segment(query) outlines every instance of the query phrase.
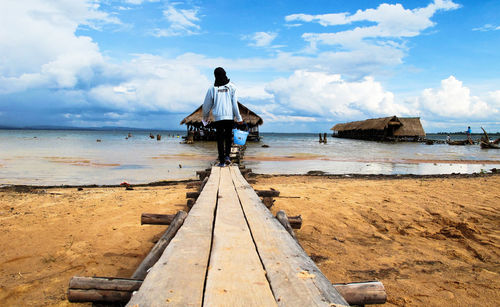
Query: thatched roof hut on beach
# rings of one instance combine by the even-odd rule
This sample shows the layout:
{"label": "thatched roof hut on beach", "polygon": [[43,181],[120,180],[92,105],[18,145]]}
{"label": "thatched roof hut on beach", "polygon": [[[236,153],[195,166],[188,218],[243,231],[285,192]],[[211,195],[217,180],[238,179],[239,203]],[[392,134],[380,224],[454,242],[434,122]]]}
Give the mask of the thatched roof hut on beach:
{"label": "thatched roof hut on beach", "polygon": [[[187,125],[188,135],[190,131],[194,131],[194,140],[214,140],[213,128],[211,124],[204,126],[202,122],[203,111],[202,110],[202,105],[192,113],[183,119],[180,123],[181,125],[183,124]],[[259,132],[259,126],[263,124],[263,119],[255,113],[239,102],[238,103],[239,110],[244,122],[248,125],[249,130],[249,134],[247,140],[251,141],[255,141],[260,139]],[[209,121],[213,123],[213,116],[211,112],[209,116]]]}
{"label": "thatched roof hut on beach", "polygon": [[334,132],[334,136],[348,138],[372,140],[397,140],[416,141],[425,137],[425,132],[421,124],[419,117],[401,117],[393,116],[389,117],[377,118],[338,124],[331,128]]}

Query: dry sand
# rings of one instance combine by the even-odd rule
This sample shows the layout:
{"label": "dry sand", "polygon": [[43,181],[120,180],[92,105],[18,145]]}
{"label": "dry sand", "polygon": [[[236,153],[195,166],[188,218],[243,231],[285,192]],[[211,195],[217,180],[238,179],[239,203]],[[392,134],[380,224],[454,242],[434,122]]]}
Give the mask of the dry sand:
{"label": "dry sand", "polygon": [[[500,175],[472,178],[425,178],[343,179],[320,176],[258,176],[254,188],[259,189],[274,188],[281,191],[281,197],[276,200],[273,212],[282,209],[290,215],[302,214],[304,225],[297,233],[300,243],[332,282],[379,280],[383,282],[388,294],[387,306],[500,306]],[[90,304],[70,304],[65,296],[69,280],[73,275],[129,277],[153,245],[152,241],[164,232],[165,226],[140,225],[141,212],[162,213],[174,213],[178,210],[185,210],[185,184],[156,187],[137,187],[132,191],[126,191],[122,188],[86,188],[82,191],[72,188],[0,190],[0,241],[2,248],[0,255],[0,302],[5,306],[90,306]]]}

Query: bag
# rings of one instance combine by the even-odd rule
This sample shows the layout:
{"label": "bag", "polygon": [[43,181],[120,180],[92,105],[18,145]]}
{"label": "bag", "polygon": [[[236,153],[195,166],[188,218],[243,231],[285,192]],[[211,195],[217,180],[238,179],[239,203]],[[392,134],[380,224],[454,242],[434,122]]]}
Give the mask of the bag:
{"label": "bag", "polygon": [[[245,145],[247,137],[249,133],[248,131],[245,131],[237,129],[232,129],[233,133],[234,143],[238,145]],[[248,129],[248,125],[246,125],[247,130]]]}

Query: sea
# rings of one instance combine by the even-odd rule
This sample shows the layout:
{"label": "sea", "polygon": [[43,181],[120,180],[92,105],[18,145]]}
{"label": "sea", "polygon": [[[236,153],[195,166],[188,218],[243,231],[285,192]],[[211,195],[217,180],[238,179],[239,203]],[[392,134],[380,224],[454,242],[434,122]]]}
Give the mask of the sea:
{"label": "sea", "polygon": [[[134,130],[129,132],[121,130],[5,130],[0,130],[0,185],[116,185],[121,183],[138,184],[167,180],[196,179],[196,171],[204,169],[215,163],[217,151],[215,142],[196,142],[192,144],[182,144],[185,131]],[[319,171],[329,174],[340,174],[348,176],[355,174],[417,174],[415,175],[490,172],[493,168],[500,169],[500,149],[481,149],[479,145],[455,146],[444,144],[427,145],[423,143],[389,143],[335,138],[329,135],[326,144],[319,143],[318,133],[262,133],[262,140],[258,142],[248,142],[244,160],[247,167],[260,174],[305,174],[311,171]],[[444,140],[447,135],[437,134],[428,134],[427,139]],[[452,135],[453,140],[465,140],[465,135]],[[161,134],[161,140],[151,139],[150,134]],[[500,135],[492,134],[489,138],[496,139]],[[473,139],[479,139],[480,135],[474,135]]]}

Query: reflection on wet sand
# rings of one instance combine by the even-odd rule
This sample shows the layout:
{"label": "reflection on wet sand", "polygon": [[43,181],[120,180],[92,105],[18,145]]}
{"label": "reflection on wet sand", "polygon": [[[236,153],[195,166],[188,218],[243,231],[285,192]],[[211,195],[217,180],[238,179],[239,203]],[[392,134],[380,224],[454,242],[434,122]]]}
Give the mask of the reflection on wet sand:
{"label": "reflection on wet sand", "polygon": [[321,155],[307,154],[299,154],[295,155],[283,156],[259,155],[247,156],[244,158],[248,161],[295,161],[318,160],[325,161],[348,162],[375,163],[403,163],[408,164],[431,163],[466,164],[500,164],[500,160],[472,160],[456,159],[452,160],[436,159],[405,159],[377,158],[366,159],[338,158],[333,158]]}
{"label": "reflection on wet sand", "polygon": [[158,160],[163,160],[161,159],[168,160],[173,160],[177,159],[186,160],[196,160],[207,161],[211,161],[215,158],[214,157],[205,155],[202,155],[190,153],[179,153],[181,154],[176,154],[170,155],[164,154],[156,156],[151,157],[151,159]]}
{"label": "reflection on wet sand", "polygon": [[122,164],[116,163],[106,163],[94,162],[90,160],[83,158],[61,157],[44,157],[48,162],[57,163],[62,163],[77,166],[103,167],[116,167],[121,165]]}

